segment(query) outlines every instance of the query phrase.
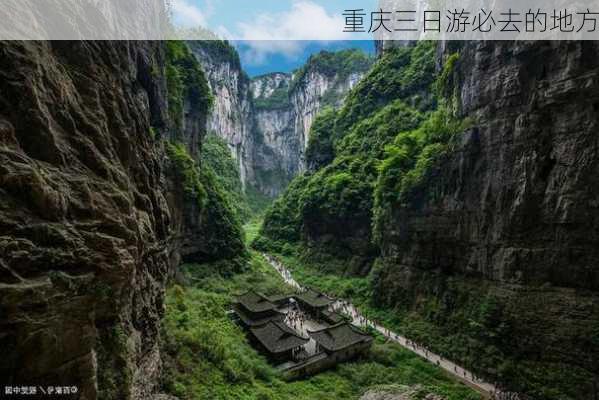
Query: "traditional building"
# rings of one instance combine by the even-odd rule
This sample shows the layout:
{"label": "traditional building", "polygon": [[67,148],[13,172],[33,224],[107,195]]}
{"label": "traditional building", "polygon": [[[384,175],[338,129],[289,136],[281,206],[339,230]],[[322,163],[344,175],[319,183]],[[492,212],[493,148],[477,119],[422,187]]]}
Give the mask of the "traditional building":
{"label": "traditional building", "polygon": [[280,308],[289,306],[291,301],[293,297],[292,295],[275,295],[267,297],[269,300],[278,307]]}
{"label": "traditional building", "polygon": [[295,296],[295,298],[299,303],[301,307],[311,314],[317,318],[322,318],[323,314],[334,300],[323,294],[319,292],[312,289],[307,289],[307,290]]}
{"label": "traditional building", "polygon": [[283,313],[277,311],[277,304],[267,297],[262,294],[252,291],[250,291],[237,297],[233,305],[233,309],[245,327],[255,327],[267,324],[268,322],[275,321],[283,321],[285,317]]}
{"label": "traditional building", "polygon": [[295,359],[295,355],[299,352],[302,346],[309,341],[309,338],[305,338],[299,335],[292,329],[282,322],[271,321],[261,326],[250,328],[251,336],[258,344],[261,351],[270,359],[277,362],[283,362]]}
{"label": "traditional building", "polygon": [[321,312],[321,317],[325,322],[329,324],[334,325],[344,322],[348,319],[341,314],[337,312],[333,311],[325,310]]}
{"label": "traditional building", "polygon": [[[339,363],[351,359],[368,351],[374,339],[350,324],[344,316],[328,309],[334,300],[319,292],[310,289],[297,295],[268,297],[255,291],[250,291],[236,298],[231,314],[235,314],[248,331],[248,336],[252,344],[282,370],[288,379],[294,379],[320,372],[333,367]],[[320,326],[332,325],[316,331],[308,331],[310,337],[304,337],[285,323],[285,315],[281,312],[295,307],[295,302],[312,317],[320,320]]]}
{"label": "traditional building", "polygon": [[346,361],[360,355],[365,354],[370,348],[374,338],[364,333],[350,323],[344,322],[316,331],[309,331],[310,337],[316,341],[319,350],[323,351],[336,363]]}

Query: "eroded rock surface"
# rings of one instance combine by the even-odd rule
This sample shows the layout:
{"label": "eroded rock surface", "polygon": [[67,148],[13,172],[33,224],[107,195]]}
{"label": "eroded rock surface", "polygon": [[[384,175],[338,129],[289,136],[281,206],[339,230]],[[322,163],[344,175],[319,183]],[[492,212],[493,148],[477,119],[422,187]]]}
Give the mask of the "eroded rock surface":
{"label": "eroded rock surface", "polygon": [[169,243],[173,237],[169,225],[170,213],[162,189],[164,183],[159,150],[152,145],[150,125],[165,125],[163,81],[151,73],[161,62],[158,44],[119,42],[1,42],[0,47],[0,235],[0,376],[3,383],[78,386],[81,398],[142,398],[155,389],[160,368],[158,345],[158,326],[163,310],[163,291],[170,265]]}
{"label": "eroded rock surface", "polygon": [[[599,45],[595,42],[470,42],[458,48],[453,44],[442,50],[445,55],[459,50],[460,60],[453,75],[460,115],[473,119],[472,128],[462,136],[454,151],[435,168],[407,207],[395,207],[390,221],[386,225],[382,249],[385,265],[380,268],[376,293],[378,302],[388,304],[409,304],[422,308],[426,298],[437,298],[440,309],[439,323],[443,324],[461,309],[478,303],[488,296],[498,305],[490,327],[506,340],[488,338],[483,340],[500,342],[499,347],[506,355],[522,357],[533,363],[535,369],[550,365],[565,369],[580,368],[579,398],[590,398],[592,390],[591,376],[598,373],[599,348],[593,343],[599,321],[599,300],[596,294],[599,287],[599,196],[596,183],[599,170],[598,144],[599,112]],[[569,386],[568,378],[561,384],[549,377],[546,385]],[[494,365],[488,372],[498,373]]]}

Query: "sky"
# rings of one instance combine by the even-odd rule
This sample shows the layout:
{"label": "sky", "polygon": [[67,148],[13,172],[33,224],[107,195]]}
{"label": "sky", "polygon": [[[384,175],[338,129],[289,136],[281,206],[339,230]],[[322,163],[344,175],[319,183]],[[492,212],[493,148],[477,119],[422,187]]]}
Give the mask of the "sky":
{"label": "sky", "polygon": [[[374,41],[358,40],[360,41],[300,41],[278,42],[273,44],[272,42],[263,42],[258,44],[253,42],[236,41],[232,42],[238,50],[244,70],[252,77],[272,72],[291,72],[304,64],[311,55],[320,52],[321,50],[334,51],[351,48],[355,48],[360,49],[369,54],[374,54]],[[264,46],[270,47],[273,51],[265,52],[255,49]],[[280,47],[274,50],[273,46]]]}
{"label": "sky", "polygon": [[379,0],[186,0],[170,0],[173,20],[176,26],[186,28],[203,27],[232,42],[238,50],[244,67],[250,76],[254,76],[270,72],[290,72],[305,63],[309,56],[321,50],[338,50],[348,48],[360,48],[369,53],[374,53],[374,44],[370,35],[343,33],[345,21],[343,15],[344,9],[361,8],[368,10],[375,8]]}
{"label": "sky", "polygon": [[[342,13],[349,9],[364,9],[366,13],[377,8],[378,0],[221,0],[169,0],[175,25],[182,27],[192,27],[201,26],[230,39],[240,39],[244,40],[257,39],[267,40],[304,39],[322,40],[327,39],[353,39],[357,36],[344,32],[345,20]],[[367,34],[362,38],[368,38]]]}

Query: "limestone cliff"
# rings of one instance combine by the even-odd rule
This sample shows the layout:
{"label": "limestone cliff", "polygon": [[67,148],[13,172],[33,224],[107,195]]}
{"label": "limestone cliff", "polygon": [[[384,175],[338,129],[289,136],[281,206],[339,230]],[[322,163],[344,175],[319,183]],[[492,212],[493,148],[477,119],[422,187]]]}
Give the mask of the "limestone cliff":
{"label": "limestone cliff", "polygon": [[256,186],[262,191],[271,196],[277,196],[285,188],[292,178],[305,170],[305,153],[308,143],[309,132],[316,115],[325,107],[337,108],[342,105],[344,97],[359,81],[371,66],[371,60],[360,51],[346,50],[333,53],[324,51],[310,57],[306,64],[291,74],[274,73],[254,78],[251,85],[255,108],[256,131],[260,145],[255,148]]}
{"label": "limestone cliff", "polygon": [[253,183],[254,175],[253,150],[254,144],[253,126],[254,127],[252,103],[249,78],[242,69],[238,55],[235,49],[226,42],[218,40],[204,41],[187,42],[205,71],[210,86],[215,99],[213,109],[208,118],[207,131],[213,133],[225,140],[238,163],[242,185],[245,187],[248,181]]}
{"label": "limestone cliff", "polygon": [[375,297],[380,304],[409,305],[443,328],[451,341],[458,342],[465,337],[478,355],[451,350],[452,354],[488,374],[500,377],[508,386],[532,394],[534,398],[592,399],[593,382],[599,372],[599,299],[596,294],[599,287],[599,201],[596,182],[599,168],[597,128],[599,124],[599,47],[596,42],[471,42],[461,46],[443,44],[439,51],[445,56],[459,51],[459,60],[449,77],[452,87],[449,91],[461,116],[470,117],[474,126],[461,136],[453,151],[435,165],[407,204],[394,206],[385,224],[381,250],[383,262],[376,274]]}
{"label": "limestone cliff", "polygon": [[317,113],[325,106],[338,107],[345,95],[359,80],[371,64],[371,60],[361,52],[350,50],[333,53],[325,52],[315,55],[302,67],[293,74],[275,73],[260,76],[250,80],[242,69],[236,50],[225,41],[210,41],[190,42],[190,46],[205,70],[215,99],[214,109],[208,120],[208,129],[226,141],[238,163],[242,181],[245,186],[250,185],[269,197],[275,197],[283,190],[293,177],[305,169],[304,155],[311,125]]}
{"label": "limestone cliff", "polygon": [[231,208],[222,188],[212,172],[200,167],[203,142],[206,135],[207,120],[210,116],[214,102],[207,79],[197,59],[184,42],[171,41],[166,44],[167,53],[166,68],[168,87],[170,124],[165,133],[167,135],[166,152],[168,156],[167,175],[169,186],[167,193],[169,204],[174,211],[172,218],[173,229],[180,234],[176,241],[178,253],[184,262],[201,263],[218,259],[231,259],[245,252],[239,220]]}
{"label": "limestone cliff", "polygon": [[255,185],[262,192],[274,198],[281,190],[300,170],[302,161],[301,157],[302,149],[301,135],[296,131],[294,123],[296,114],[289,99],[289,88],[292,78],[290,74],[278,73],[273,73],[252,79],[251,90],[255,107],[254,111],[255,131],[257,145],[254,151],[254,163],[256,167]]}
{"label": "limestone cliff", "polygon": [[0,366],[1,383],[78,386],[81,399],[95,399],[102,393],[104,398],[141,398],[154,391],[160,367],[158,332],[164,286],[171,266],[170,244],[173,234],[170,225],[170,212],[162,188],[164,182],[160,150],[154,145],[150,132],[150,126],[167,126],[164,80],[152,73],[162,62],[158,45],[150,43],[76,42],[2,42],[0,46],[1,57],[0,76],[0,346],[3,350]]}

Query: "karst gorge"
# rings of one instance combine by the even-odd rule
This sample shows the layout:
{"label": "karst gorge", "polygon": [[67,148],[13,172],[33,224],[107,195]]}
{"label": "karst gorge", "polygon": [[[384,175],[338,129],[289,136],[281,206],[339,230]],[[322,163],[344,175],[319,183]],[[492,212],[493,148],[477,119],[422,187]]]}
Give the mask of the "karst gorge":
{"label": "karst gorge", "polygon": [[2,41],[0,49],[0,383],[9,386],[34,385],[76,387],[78,392],[61,398],[100,399],[285,399],[436,400],[515,399],[596,400],[599,382],[599,198],[597,193],[599,106],[599,43],[592,41],[377,42],[374,56],[355,49],[316,52],[293,73],[274,72],[250,78],[244,70],[237,49],[225,40],[198,41]]}

